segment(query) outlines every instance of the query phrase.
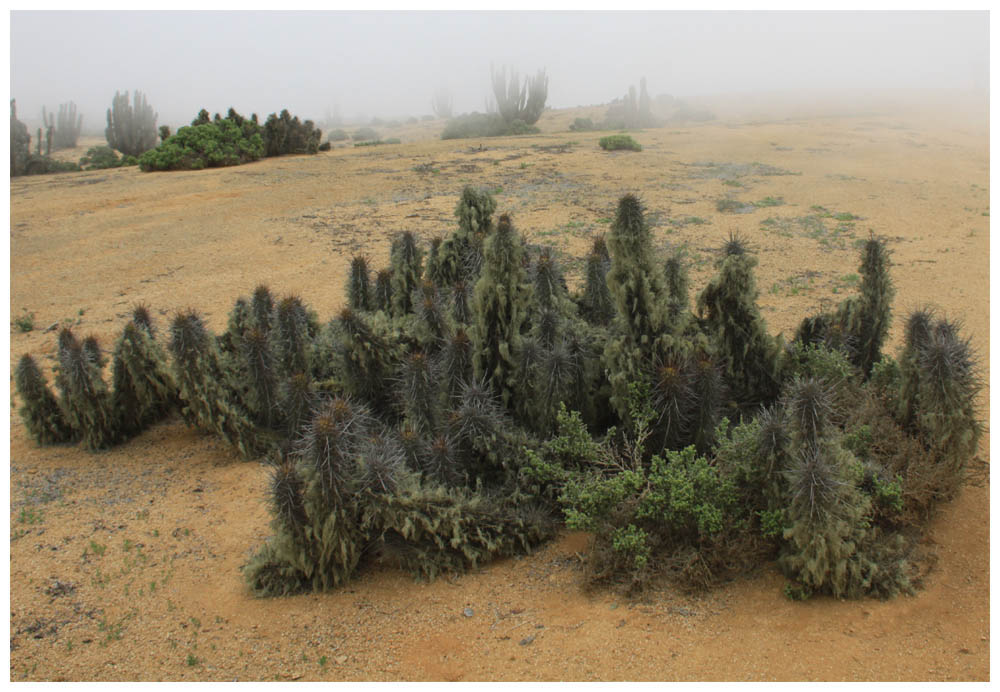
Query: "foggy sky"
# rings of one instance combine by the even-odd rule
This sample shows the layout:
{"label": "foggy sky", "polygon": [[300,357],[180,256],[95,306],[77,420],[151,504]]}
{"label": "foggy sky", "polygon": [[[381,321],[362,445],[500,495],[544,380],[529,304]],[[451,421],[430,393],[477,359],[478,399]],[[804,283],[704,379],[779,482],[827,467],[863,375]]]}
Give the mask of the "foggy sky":
{"label": "foggy sky", "polygon": [[30,125],[39,121],[42,105],[53,111],[63,102],[73,100],[84,115],[84,130],[103,130],[106,111],[116,90],[141,90],[159,115],[158,124],[187,125],[201,108],[223,113],[231,105],[246,116],[255,111],[262,117],[286,107],[295,115],[319,121],[337,109],[344,118],[397,118],[431,113],[430,97],[438,87],[452,91],[456,113],[485,109],[491,64],[509,65],[526,75],[544,67],[549,77],[549,106],[560,107],[606,103],[646,76],[650,94],[668,93],[691,101],[704,94],[785,90],[927,88],[984,89],[988,88],[989,20],[988,12],[629,12],[467,12],[41,12],[11,11],[11,97],[17,100],[19,118]]}

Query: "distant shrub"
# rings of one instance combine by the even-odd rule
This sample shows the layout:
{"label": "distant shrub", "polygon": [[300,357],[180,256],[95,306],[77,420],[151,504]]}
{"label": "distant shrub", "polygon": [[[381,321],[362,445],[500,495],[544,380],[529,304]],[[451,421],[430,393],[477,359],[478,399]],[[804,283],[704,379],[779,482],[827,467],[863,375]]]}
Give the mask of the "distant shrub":
{"label": "distant shrub", "polygon": [[350,137],[355,141],[371,141],[379,139],[379,135],[377,131],[370,127],[362,127],[354,132]]}
{"label": "distant shrub", "polygon": [[441,135],[441,139],[454,139],[480,137],[491,137],[536,134],[541,131],[536,127],[528,125],[523,120],[515,120],[509,123],[497,114],[482,114],[474,111],[474,113],[458,116],[448,121]]}
{"label": "distant shrub", "polygon": [[572,131],[579,132],[592,131],[596,128],[591,118],[583,118],[577,117],[569,128]]}
{"label": "distant shrub", "polygon": [[346,140],[350,138],[350,137],[346,131],[342,129],[335,129],[328,134],[328,142],[338,142]]}
{"label": "distant shrub", "polygon": [[292,117],[287,109],[283,109],[279,115],[272,113],[264,124],[261,132],[264,146],[264,155],[269,157],[290,154],[315,154],[318,150],[321,138],[321,132],[311,120],[299,121],[298,116]]}
{"label": "distant shrub", "polygon": [[630,136],[625,134],[616,134],[603,137],[598,141],[601,148],[607,151],[621,150],[642,151],[642,146]]}
{"label": "distant shrub", "polygon": [[318,151],[330,151],[331,149],[331,143],[328,141],[323,143],[318,147]]}
{"label": "distant shrub", "polygon": [[113,168],[138,164],[138,160],[136,157],[128,156],[119,157],[116,151],[109,146],[102,145],[89,148],[86,155],[80,159],[79,166],[85,170],[95,170]]}
{"label": "distant shrub", "polygon": [[167,170],[196,170],[205,168],[237,165],[261,159],[265,154],[264,141],[255,117],[249,120],[243,118],[231,108],[226,118],[217,118],[210,122],[204,122],[205,117],[199,117],[192,126],[183,127],[158,147],[143,154],[138,161],[142,171]]}

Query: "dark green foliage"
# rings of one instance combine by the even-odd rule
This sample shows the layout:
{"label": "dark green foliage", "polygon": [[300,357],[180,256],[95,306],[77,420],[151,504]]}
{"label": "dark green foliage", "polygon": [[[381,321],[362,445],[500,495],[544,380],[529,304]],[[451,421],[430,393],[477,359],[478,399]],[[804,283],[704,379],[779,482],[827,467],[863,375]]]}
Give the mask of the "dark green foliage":
{"label": "dark green foliage", "polygon": [[356,311],[368,311],[373,307],[372,292],[370,281],[370,273],[366,256],[358,255],[352,259],[346,290],[348,307]]}
{"label": "dark green foliage", "polygon": [[607,282],[607,274],[610,268],[610,259],[602,236],[595,239],[594,248],[587,258],[585,281],[583,293],[579,299],[580,315],[592,324],[608,326],[615,314],[615,306]]}
{"label": "dark green foliage", "polygon": [[732,480],[721,475],[718,469],[689,447],[681,451],[670,451],[663,457],[654,455],[648,470],[642,467],[628,468],[610,476],[586,475],[567,481],[560,499],[565,508],[567,527],[594,532],[595,542],[591,555],[592,576],[600,579],[626,576],[638,587],[657,569],[669,568],[673,562],[683,578],[690,560],[690,551],[708,550],[714,539],[729,527],[727,518],[732,515],[736,498],[736,489]]}
{"label": "dark green foliage", "polygon": [[477,318],[471,332],[475,376],[487,382],[493,391],[502,399],[504,406],[511,406],[516,384],[516,356],[521,340],[521,328],[528,315],[531,290],[527,282],[522,260],[522,247],[520,239],[507,214],[500,216],[496,229],[489,237],[485,246],[483,272],[475,288],[473,308]]}
{"label": "dark green foliage", "polygon": [[261,132],[263,137],[264,155],[269,157],[290,154],[313,154],[317,153],[321,138],[321,132],[310,119],[300,123],[298,116],[292,117],[288,110],[284,108],[279,115],[272,113],[265,122]]}
{"label": "dark green foliage", "polygon": [[179,404],[177,389],[170,375],[165,353],[154,339],[147,310],[141,309],[137,318],[125,325],[112,356],[113,405],[118,433],[124,438],[134,435],[166,416]]}
{"label": "dark green foliage", "polygon": [[642,151],[642,146],[630,136],[625,134],[617,134],[603,137],[599,140],[599,146],[603,149],[607,151],[625,150],[632,151]]}
{"label": "dark green foliage", "polygon": [[588,118],[583,118],[577,117],[569,127],[570,131],[581,132],[588,132],[596,129],[592,119]]}
{"label": "dark green foliage", "polygon": [[335,129],[330,131],[328,135],[328,142],[340,142],[349,139],[347,132],[342,129]]}
{"label": "dark green foliage", "polygon": [[194,120],[191,126],[181,128],[157,147],[140,156],[139,165],[143,171],[166,170],[187,170],[238,165],[258,160],[265,155],[265,142],[255,118],[247,119],[230,108],[226,118],[217,117],[210,122],[207,118],[207,111],[202,110],[202,116]]}
{"label": "dark green foliage", "polygon": [[460,279],[453,284],[451,288],[451,315],[454,321],[459,324],[470,324],[473,319],[471,303],[474,284]]}
{"label": "dark green foliage", "polygon": [[86,155],[80,159],[79,164],[84,170],[97,170],[111,168],[115,168],[130,165],[136,165],[137,162],[134,157],[124,156],[120,158],[115,150],[108,146],[101,146],[88,148]]}
{"label": "dark green foliage", "polygon": [[23,403],[19,413],[30,436],[42,445],[58,444],[75,441],[78,436],[68,422],[57,400],[48,387],[46,379],[31,356],[25,353],[20,359],[14,373],[17,392]]}
{"label": "dark green foliage", "polygon": [[727,379],[738,402],[745,406],[767,405],[777,397],[780,385],[780,343],[767,333],[764,321],[756,304],[758,294],[753,272],[757,262],[747,251],[740,239],[734,236],[727,243],[717,264],[719,274],[707,285],[698,298],[698,311],[710,336],[717,339],[726,367]]}
{"label": "dark green foliage", "polygon": [[138,157],[156,146],[158,132],[156,124],[157,116],[141,92],[135,91],[131,103],[128,92],[115,94],[112,106],[107,112],[107,126],[105,134],[109,146],[125,155]]}
{"label": "dark green foliage", "polygon": [[63,409],[68,424],[80,434],[84,446],[91,451],[109,447],[119,439],[112,403],[112,398],[102,375],[99,355],[92,346],[85,349],[68,328],[60,330],[58,350],[59,366],[56,383],[62,394]]}
{"label": "dark green foliage", "polygon": [[392,269],[391,279],[392,293],[392,314],[397,317],[412,313],[414,309],[415,294],[423,272],[422,265],[422,253],[412,232],[406,231],[396,236],[392,243],[390,254]]}

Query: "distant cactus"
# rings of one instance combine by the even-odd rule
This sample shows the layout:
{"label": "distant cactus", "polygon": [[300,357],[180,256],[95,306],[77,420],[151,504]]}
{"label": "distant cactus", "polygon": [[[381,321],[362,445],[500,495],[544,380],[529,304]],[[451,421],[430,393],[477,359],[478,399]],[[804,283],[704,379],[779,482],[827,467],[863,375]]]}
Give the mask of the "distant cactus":
{"label": "distant cactus", "polygon": [[53,145],[55,149],[75,148],[82,128],[82,115],[78,115],[75,103],[71,102],[59,104],[58,115],[47,114],[43,106],[43,120],[49,127],[54,129],[54,138]]}
{"label": "distant cactus", "polygon": [[131,103],[128,92],[115,94],[112,106],[107,112],[107,126],[105,134],[109,146],[127,156],[138,156],[147,151],[156,147],[158,134],[156,122],[158,116],[147,102],[142,92],[135,91]]}

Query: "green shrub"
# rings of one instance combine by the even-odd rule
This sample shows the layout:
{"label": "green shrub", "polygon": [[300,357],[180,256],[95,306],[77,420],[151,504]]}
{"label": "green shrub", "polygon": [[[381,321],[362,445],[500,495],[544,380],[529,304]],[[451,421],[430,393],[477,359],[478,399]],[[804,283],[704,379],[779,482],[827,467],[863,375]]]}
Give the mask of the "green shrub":
{"label": "green shrub", "polygon": [[350,137],[346,131],[342,129],[336,129],[329,132],[328,137],[328,142],[339,142],[344,141],[350,138]]}
{"label": "green shrub", "polygon": [[624,134],[616,134],[603,137],[599,140],[599,146],[606,151],[622,150],[641,151],[642,149],[641,145],[633,139],[630,135]]}
{"label": "green shrub", "polygon": [[147,152],[140,157],[139,164],[142,171],[169,170],[196,170],[206,168],[238,165],[260,159],[265,155],[264,141],[255,122],[244,120],[230,108],[230,117],[210,122],[183,127],[158,147]]}
{"label": "green shrub", "polygon": [[591,118],[583,118],[577,117],[569,127],[570,131],[579,132],[585,132],[592,131],[596,129]]}
{"label": "green shrub", "polygon": [[94,170],[114,168],[130,165],[136,165],[139,161],[133,157],[125,156],[120,158],[115,150],[108,146],[100,145],[89,149],[84,157],[81,158],[79,164],[84,170]]}
{"label": "green shrub", "polygon": [[[316,154],[319,148],[321,137],[321,132],[310,119],[300,123],[298,116],[292,117],[287,109],[283,109],[279,115],[273,113],[269,115],[260,131],[263,141],[264,155],[268,157],[292,154]],[[230,109],[230,118],[235,112]],[[242,124],[236,115],[237,124]]]}

